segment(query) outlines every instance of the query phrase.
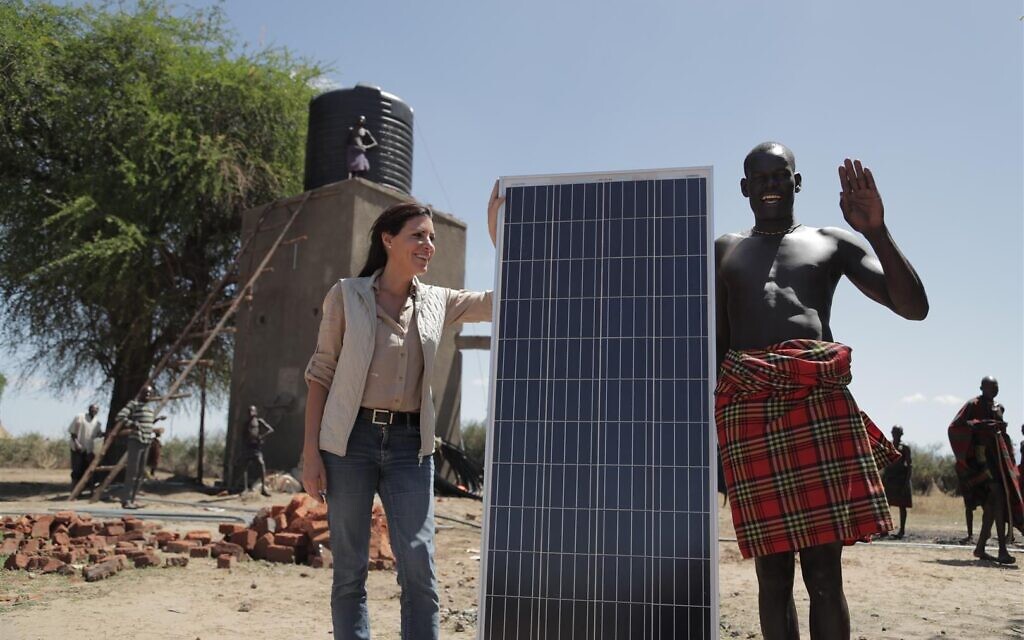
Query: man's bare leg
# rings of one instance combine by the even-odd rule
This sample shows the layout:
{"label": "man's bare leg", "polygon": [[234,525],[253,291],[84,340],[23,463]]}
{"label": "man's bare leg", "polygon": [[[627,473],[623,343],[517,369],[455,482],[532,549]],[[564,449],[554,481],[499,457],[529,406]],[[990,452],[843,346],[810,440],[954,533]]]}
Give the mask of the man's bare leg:
{"label": "man's bare leg", "polygon": [[899,509],[899,521],[900,519],[899,532],[895,537],[898,539],[902,539],[905,535],[905,528],[907,516],[907,508],[902,506]]}
{"label": "man's bare leg", "polygon": [[982,505],[982,522],[977,543],[974,551],[974,555],[979,558],[984,560],[995,561],[995,558],[986,553],[986,545],[991,535],[992,526],[996,518],[996,514],[999,507],[997,492],[990,488],[986,497]]}
{"label": "man's bare leg", "polygon": [[795,565],[795,554],[786,552],[755,558],[755,567],[758,580],[759,592],[758,596],[760,623],[764,640],[798,640],[799,630],[793,592]]}
{"label": "man's bare leg", "polygon": [[843,548],[842,541],[808,548],[800,551],[801,570],[810,599],[810,616],[809,621],[811,640],[848,640],[850,636],[850,620],[848,607],[843,588],[843,583],[841,559]]}
{"label": "man's bare leg", "polygon": [[965,503],[965,517],[967,528],[967,537],[960,541],[964,543],[970,542],[973,538],[973,510]]}
{"label": "man's bare leg", "polygon": [[996,501],[994,516],[998,547],[998,554],[997,561],[1002,564],[1013,564],[1016,560],[1007,552],[1007,545],[1009,534],[1012,530],[1009,525],[1006,504],[1005,490],[1003,486],[999,484],[998,489],[993,489],[992,493],[996,494]]}

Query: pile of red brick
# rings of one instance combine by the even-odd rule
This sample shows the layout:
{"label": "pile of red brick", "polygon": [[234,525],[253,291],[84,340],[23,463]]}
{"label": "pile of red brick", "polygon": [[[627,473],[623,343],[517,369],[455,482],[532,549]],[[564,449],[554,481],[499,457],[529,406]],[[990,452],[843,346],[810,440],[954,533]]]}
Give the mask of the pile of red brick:
{"label": "pile of red brick", "polygon": [[[209,531],[192,531],[184,534],[162,530],[160,525],[129,517],[108,521],[93,520],[89,515],[69,511],[48,515],[28,515],[0,518],[0,555],[8,556],[3,568],[72,575],[80,565],[83,577],[88,581],[102,579],[126,567],[187,566],[190,558],[216,558],[218,568],[229,568],[248,557],[275,562],[308,564],[317,568],[333,567],[326,507],[306,494],[297,494],[288,504],[262,509],[247,527],[241,524],[223,524],[218,528],[225,538],[215,543]],[[371,569],[389,569],[395,566],[383,510],[376,504],[373,508],[369,557]],[[164,558],[160,551],[175,555]]]}
{"label": "pile of red brick", "polygon": [[[295,495],[287,505],[278,505],[260,510],[248,527],[236,524],[222,524],[219,529],[224,535],[224,543],[236,546],[253,558],[274,562],[307,564],[319,568],[333,567],[333,559],[329,547],[329,526],[327,520],[327,507],[305,493]],[[370,569],[391,569],[394,565],[394,559],[389,542],[386,520],[380,507],[376,504],[373,509],[370,548]]]}
{"label": "pile of red brick", "polygon": [[10,570],[22,570],[69,575],[76,573],[75,565],[82,566],[82,575],[88,581],[102,579],[130,565],[138,568],[160,566],[186,566],[189,558],[167,558],[165,562],[159,551],[167,542],[178,538],[180,534],[159,530],[160,526],[129,517],[108,521],[93,520],[89,515],[67,511],[49,515],[28,515],[17,517],[4,517],[0,522],[0,555],[8,556],[3,568]]}

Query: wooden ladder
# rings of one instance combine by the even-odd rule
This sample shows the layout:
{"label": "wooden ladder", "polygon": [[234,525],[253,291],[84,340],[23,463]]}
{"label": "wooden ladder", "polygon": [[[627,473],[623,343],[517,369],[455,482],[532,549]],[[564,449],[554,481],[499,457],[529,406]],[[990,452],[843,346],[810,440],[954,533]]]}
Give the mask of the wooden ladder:
{"label": "wooden ladder", "polygon": [[[201,345],[184,364],[184,368],[177,376],[164,395],[157,399],[154,415],[158,415],[170,400],[186,397],[190,394],[175,394],[219,334],[223,332],[233,332],[235,328],[226,326],[229,319],[234,315],[241,303],[250,293],[254,284],[267,268],[268,263],[280,246],[304,240],[305,236],[285,241],[285,236],[309,199],[311,192],[307,192],[294,209],[286,205],[289,216],[271,246],[245,284],[239,288],[231,300],[219,303],[215,302],[235,275],[242,259],[251,246],[254,239],[261,231],[270,230],[260,228],[267,213],[275,209],[274,203],[266,207],[253,232],[241,246],[230,266],[212,289],[203,303],[191,318],[179,336],[153,369],[142,388],[150,386],[169,365],[172,358],[188,340],[200,337],[204,338]],[[102,447],[71,492],[69,499],[76,500],[96,472],[108,472],[100,486],[91,493],[90,502],[95,502],[104,494],[113,480],[126,467],[127,453],[123,454],[116,464],[104,465],[100,464],[114,441],[124,426],[124,422],[118,419],[106,436]],[[213,310],[226,307],[215,326],[198,334],[193,331],[197,324]]]}

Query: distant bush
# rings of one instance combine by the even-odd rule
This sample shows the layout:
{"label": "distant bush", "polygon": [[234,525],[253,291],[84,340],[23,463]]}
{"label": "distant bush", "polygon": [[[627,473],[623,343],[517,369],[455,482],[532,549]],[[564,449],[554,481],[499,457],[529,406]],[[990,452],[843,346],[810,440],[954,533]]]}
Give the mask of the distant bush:
{"label": "distant bush", "polygon": [[911,445],[913,470],[912,475],[912,488],[915,493],[928,496],[934,487],[947,494],[956,494],[958,489],[954,457],[948,448],[938,443],[934,443],[922,447]]}
{"label": "distant bush", "polygon": [[70,446],[68,440],[47,438],[37,433],[30,433],[14,437],[0,438],[0,467],[19,468],[40,468],[47,469],[70,468]]}
{"label": "distant bush", "polygon": [[[61,438],[47,438],[35,432],[15,437],[0,438],[0,467],[57,469],[70,467],[68,440]],[[927,496],[934,489],[954,495],[958,492],[954,457],[942,444],[934,443],[926,446],[911,445],[913,466],[912,486],[915,493]],[[159,469],[179,476],[194,477],[197,469],[198,436],[175,438],[163,442]],[[462,424],[462,444],[468,456],[482,464],[486,458],[486,427],[482,421],[470,421]],[[223,477],[223,458],[226,444],[224,431],[215,431],[207,436],[205,444],[204,472],[206,476]]]}
{"label": "distant bush", "polygon": [[[176,438],[165,441],[162,448],[159,469],[177,475],[185,477],[195,477],[197,472],[198,454],[198,435],[182,438]],[[226,444],[224,431],[216,431],[206,436],[204,450],[204,476],[210,476],[223,477],[223,460]]]}
{"label": "distant bush", "polygon": [[472,459],[482,464],[484,463],[486,452],[486,428],[484,423],[480,421],[469,421],[461,425],[462,445],[468,456]]}
{"label": "distant bush", "polygon": [[[69,440],[61,438],[47,438],[35,432],[15,437],[0,438],[0,467],[57,469],[70,467]],[[176,438],[163,442],[159,469],[171,473],[194,478],[197,468],[198,437],[194,437]],[[222,476],[225,445],[225,436],[223,432],[215,432],[207,436],[205,443],[204,472],[206,476]]]}

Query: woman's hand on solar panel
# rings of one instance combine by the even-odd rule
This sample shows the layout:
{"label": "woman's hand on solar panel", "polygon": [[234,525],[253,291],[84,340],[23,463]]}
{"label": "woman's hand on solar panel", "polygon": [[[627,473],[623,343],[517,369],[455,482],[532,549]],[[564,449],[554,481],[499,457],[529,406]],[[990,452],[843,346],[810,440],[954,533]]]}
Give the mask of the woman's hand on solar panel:
{"label": "woman's hand on solar panel", "polygon": [[505,196],[499,196],[499,182],[496,180],[492,189],[488,205],[488,230],[493,243],[496,248],[497,226],[497,219],[499,210],[505,201]]}

